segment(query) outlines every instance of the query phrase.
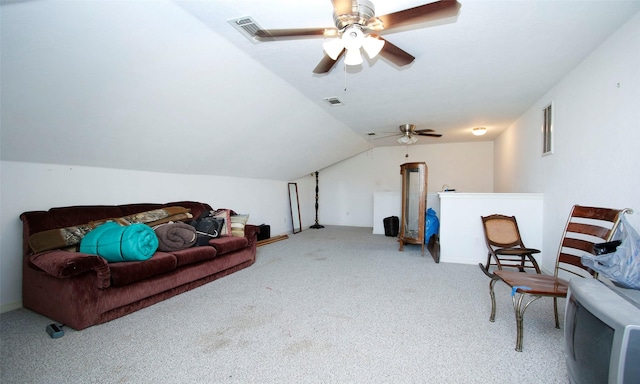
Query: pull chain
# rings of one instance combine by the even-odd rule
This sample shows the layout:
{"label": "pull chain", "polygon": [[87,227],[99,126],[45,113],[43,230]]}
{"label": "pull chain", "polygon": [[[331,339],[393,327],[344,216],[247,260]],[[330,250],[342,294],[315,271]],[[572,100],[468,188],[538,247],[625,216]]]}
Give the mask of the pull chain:
{"label": "pull chain", "polygon": [[344,64],[344,92],[348,91],[347,90],[347,66],[345,62]]}

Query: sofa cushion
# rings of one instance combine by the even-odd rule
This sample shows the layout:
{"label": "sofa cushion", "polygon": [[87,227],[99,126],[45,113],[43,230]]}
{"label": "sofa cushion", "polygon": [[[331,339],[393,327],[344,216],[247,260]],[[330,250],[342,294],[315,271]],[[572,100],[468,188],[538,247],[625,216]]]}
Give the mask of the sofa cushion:
{"label": "sofa cushion", "polygon": [[30,267],[43,271],[54,277],[61,278],[67,278],[89,272],[95,272],[97,276],[97,284],[98,288],[107,288],[110,284],[110,269],[106,260],[100,257],[80,253],[61,250],[52,250],[32,255],[29,259],[29,263]]}
{"label": "sofa cushion", "polygon": [[121,216],[133,215],[137,213],[155,210],[156,209],[160,209],[165,207],[165,205],[157,203],[136,203],[134,204],[124,204],[118,206],[121,212]]}
{"label": "sofa cushion", "polygon": [[176,257],[172,254],[161,252],[156,252],[150,259],[143,261],[134,261],[110,264],[112,286],[121,286],[125,285],[174,270],[177,265]]}
{"label": "sofa cushion", "polygon": [[218,256],[244,248],[248,246],[248,240],[244,237],[236,237],[228,236],[226,237],[214,238],[209,241],[209,244],[216,249]]}
{"label": "sofa cushion", "polygon": [[50,208],[49,213],[55,219],[55,228],[62,228],[86,224],[95,221],[123,216],[121,209],[117,206],[73,206],[69,207]]}
{"label": "sofa cushion", "polygon": [[172,253],[176,258],[178,267],[198,262],[200,261],[213,259],[217,254],[216,248],[209,246],[196,246],[190,248],[172,252]]}

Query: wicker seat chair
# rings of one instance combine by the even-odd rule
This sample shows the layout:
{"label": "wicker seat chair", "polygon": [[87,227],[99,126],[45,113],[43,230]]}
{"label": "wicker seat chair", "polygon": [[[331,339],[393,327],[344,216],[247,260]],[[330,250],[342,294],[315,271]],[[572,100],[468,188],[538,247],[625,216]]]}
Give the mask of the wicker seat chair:
{"label": "wicker seat chair", "polygon": [[524,273],[528,269],[535,270],[536,273],[540,274],[540,269],[536,260],[532,255],[540,252],[540,250],[526,247],[522,241],[517,222],[515,216],[508,216],[497,214],[481,217],[486,244],[488,251],[486,264],[478,264],[482,271],[490,277],[493,278],[490,268],[494,265],[499,271],[506,267],[513,267]]}
{"label": "wicker seat chair", "polygon": [[553,297],[555,323],[556,329],[560,327],[558,312],[558,298],[566,298],[569,282],[564,277],[597,277],[597,273],[581,264],[581,256],[586,252],[595,255],[594,248],[595,244],[611,241],[618,227],[621,215],[633,213],[631,209],[616,209],[589,207],[575,205],[572,208],[563,233],[559,247],[553,276],[541,274],[523,273],[516,271],[499,270],[495,271],[489,285],[492,306],[490,319],[493,323],[495,318],[496,306],[494,287],[498,281],[502,281],[510,287],[517,327],[516,344],[515,350],[521,353],[523,342],[523,315],[530,304],[542,297]]}

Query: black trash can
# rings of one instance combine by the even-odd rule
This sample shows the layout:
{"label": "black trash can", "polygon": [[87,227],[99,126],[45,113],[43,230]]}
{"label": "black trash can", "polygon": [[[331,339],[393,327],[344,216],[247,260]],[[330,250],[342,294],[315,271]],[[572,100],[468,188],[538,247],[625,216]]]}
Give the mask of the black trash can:
{"label": "black trash can", "polygon": [[264,224],[262,224],[258,226],[260,228],[260,232],[258,233],[257,238],[258,241],[265,240],[270,238],[270,225]]}
{"label": "black trash can", "polygon": [[385,236],[395,237],[398,236],[399,228],[399,218],[396,216],[392,216],[383,219],[384,228],[385,232]]}

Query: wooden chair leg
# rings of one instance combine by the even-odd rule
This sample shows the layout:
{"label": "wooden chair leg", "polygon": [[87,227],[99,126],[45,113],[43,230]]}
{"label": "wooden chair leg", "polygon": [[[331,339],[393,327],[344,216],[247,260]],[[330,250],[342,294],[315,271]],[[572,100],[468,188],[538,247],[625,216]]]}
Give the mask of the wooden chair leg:
{"label": "wooden chair leg", "polygon": [[485,267],[482,263],[478,263],[479,266],[483,273],[490,278],[493,279],[495,278],[495,275],[493,273],[489,272],[487,268],[485,268]]}
{"label": "wooden chair leg", "polygon": [[558,310],[557,299],[555,296],[553,299],[554,309],[555,325],[558,330],[560,328]]}
{"label": "wooden chair leg", "polygon": [[537,274],[541,274],[541,271],[537,262],[531,253],[530,255],[529,253],[528,257],[531,262],[533,265],[535,269]]}

